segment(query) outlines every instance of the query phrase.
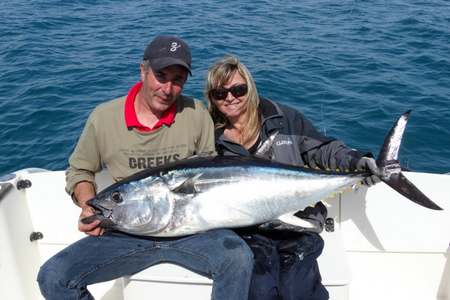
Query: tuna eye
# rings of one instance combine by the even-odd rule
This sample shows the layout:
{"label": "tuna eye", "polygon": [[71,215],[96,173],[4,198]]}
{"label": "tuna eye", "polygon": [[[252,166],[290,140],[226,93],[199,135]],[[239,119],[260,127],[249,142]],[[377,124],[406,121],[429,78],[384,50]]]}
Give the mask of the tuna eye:
{"label": "tuna eye", "polygon": [[119,203],[123,201],[122,197],[120,193],[121,192],[116,192],[118,191],[114,192],[113,192],[111,196],[112,201],[116,202],[114,203]]}

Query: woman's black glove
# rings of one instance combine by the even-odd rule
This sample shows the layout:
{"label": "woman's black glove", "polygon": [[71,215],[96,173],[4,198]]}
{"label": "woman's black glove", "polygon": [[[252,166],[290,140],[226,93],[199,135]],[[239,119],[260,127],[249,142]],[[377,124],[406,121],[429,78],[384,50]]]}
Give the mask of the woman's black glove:
{"label": "woman's black glove", "polygon": [[381,182],[382,173],[380,169],[378,167],[376,163],[375,159],[368,157],[363,157],[357,162],[356,167],[356,169],[362,171],[367,171],[373,174],[363,180],[363,183],[369,187]]}

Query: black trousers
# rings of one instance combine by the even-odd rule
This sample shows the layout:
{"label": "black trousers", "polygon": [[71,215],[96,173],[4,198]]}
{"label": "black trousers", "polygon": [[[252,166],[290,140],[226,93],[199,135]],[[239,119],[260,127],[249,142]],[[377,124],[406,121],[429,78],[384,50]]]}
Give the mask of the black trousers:
{"label": "black trousers", "polygon": [[328,293],[321,281],[321,277],[317,263],[317,259],[323,250],[324,244],[323,239],[316,233],[296,233],[295,237],[291,236],[284,236],[279,233],[268,235],[269,234],[241,233],[240,234],[251,248],[254,254],[255,262],[249,294],[249,300],[322,300],[330,299]]}

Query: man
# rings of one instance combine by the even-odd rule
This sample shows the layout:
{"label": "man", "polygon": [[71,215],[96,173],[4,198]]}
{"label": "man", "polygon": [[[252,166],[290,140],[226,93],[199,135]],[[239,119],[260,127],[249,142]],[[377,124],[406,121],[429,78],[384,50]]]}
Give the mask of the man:
{"label": "man", "polygon": [[[81,210],[80,220],[93,215],[93,209],[85,203],[96,194],[94,174],[105,167],[116,181],[145,168],[149,168],[198,154],[210,154],[214,152],[213,121],[200,101],[180,95],[191,69],[191,54],[188,45],[182,40],[173,36],[158,36],[146,47],[140,69],[140,81],[131,88],[127,96],[99,105],[90,115],[76,147],[69,160],[70,165],[66,173],[67,184],[66,189]],[[89,236],[71,245],[54,256],[41,267],[38,278],[41,291],[46,299],[93,299],[85,286],[133,274],[162,261],[178,264],[213,279],[212,299],[246,299],[252,271],[253,260],[251,251],[243,240],[230,230],[215,230],[200,234],[181,238],[165,239],[139,237],[101,229],[98,220],[88,224],[78,221],[78,228]]]}

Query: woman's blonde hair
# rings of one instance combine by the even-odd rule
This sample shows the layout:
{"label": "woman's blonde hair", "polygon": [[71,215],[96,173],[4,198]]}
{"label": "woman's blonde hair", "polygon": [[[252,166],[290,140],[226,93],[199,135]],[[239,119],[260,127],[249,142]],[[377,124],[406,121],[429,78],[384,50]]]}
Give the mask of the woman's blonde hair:
{"label": "woman's blonde hair", "polygon": [[220,111],[215,104],[210,94],[211,90],[225,85],[232,79],[236,72],[245,80],[248,87],[246,106],[244,114],[246,115],[246,124],[244,124],[239,143],[245,145],[255,140],[259,134],[261,125],[260,121],[260,117],[258,109],[259,103],[259,98],[256,85],[249,71],[244,64],[242,64],[236,56],[225,56],[210,67],[207,76],[205,91],[204,90],[205,97],[208,101],[208,109],[214,122],[216,128],[221,128],[229,125],[229,121],[227,119]]}

